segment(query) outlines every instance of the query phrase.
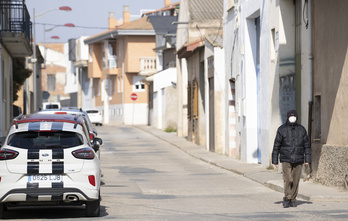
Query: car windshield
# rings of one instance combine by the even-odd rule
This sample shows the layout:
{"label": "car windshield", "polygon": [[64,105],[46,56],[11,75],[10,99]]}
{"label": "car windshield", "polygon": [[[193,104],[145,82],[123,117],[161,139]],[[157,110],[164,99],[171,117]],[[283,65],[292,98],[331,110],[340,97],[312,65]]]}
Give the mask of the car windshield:
{"label": "car windshield", "polygon": [[98,113],[98,110],[87,110],[86,112],[90,114],[91,113]]}
{"label": "car windshield", "polygon": [[73,132],[62,131],[56,132],[47,132],[41,131],[35,132],[32,131],[28,132],[23,132],[12,134],[9,138],[7,144],[11,146],[26,149],[43,149],[62,148],[66,148],[78,146],[83,144],[83,139],[81,135]]}
{"label": "car windshield", "polygon": [[48,104],[47,106],[46,104],[46,109],[57,109],[60,107],[56,104]]}

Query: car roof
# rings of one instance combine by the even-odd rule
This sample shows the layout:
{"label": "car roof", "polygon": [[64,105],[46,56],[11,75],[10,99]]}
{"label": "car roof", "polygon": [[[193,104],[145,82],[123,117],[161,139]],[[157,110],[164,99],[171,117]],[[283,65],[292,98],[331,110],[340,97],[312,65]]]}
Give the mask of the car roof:
{"label": "car roof", "polygon": [[76,116],[65,114],[30,114],[28,115],[20,115],[13,120],[11,126],[15,124],[31,122],[44,122],[42,121],[49,122],[57,122],[76,123],[83,124],[83,118]]}
{"label": "car roof", "polygon": [[33,113],[35,114],[22,115],[22,114],[15,118],[12,122],[9,130],[8,135],[14,133],[30,131],[43,131],[48,132],[61,131],[59,130],[65,131],[76,132],[83,135],[87,141],[89,138],[89,134],[84,122],[85,122],[84,118],[80,115],[54,114],[41,114]]}

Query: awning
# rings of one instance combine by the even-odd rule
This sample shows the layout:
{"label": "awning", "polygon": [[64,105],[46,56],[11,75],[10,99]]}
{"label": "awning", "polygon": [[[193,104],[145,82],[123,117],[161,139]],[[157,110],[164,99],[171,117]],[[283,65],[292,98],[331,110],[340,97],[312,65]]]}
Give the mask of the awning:
{"label": "awning", "polygon": [[183,47],[179,49],[176,53],[177,54],[179,58],[187,58],[191,56],[196,49],[205,45],[205,39],[200,39],[198,40],[186,43]]}

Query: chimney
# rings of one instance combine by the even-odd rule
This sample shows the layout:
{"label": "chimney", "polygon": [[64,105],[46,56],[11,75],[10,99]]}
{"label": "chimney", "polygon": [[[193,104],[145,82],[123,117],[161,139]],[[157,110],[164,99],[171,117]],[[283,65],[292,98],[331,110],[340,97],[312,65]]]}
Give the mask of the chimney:
{"label": "chimney", "polygon": [[118,22],[115,18],[114,12],[109,12],[108,25],[109,30],[114,29],[118,24]]}
{"label": "chimney", "polygon": [[129,23],[130,21],[130,17],[129,6],[123,6],[123,24]]}
{"label": "chimney", "polygon": [[165,7],[167,7],[171,5],[171,0],[165,0]]}

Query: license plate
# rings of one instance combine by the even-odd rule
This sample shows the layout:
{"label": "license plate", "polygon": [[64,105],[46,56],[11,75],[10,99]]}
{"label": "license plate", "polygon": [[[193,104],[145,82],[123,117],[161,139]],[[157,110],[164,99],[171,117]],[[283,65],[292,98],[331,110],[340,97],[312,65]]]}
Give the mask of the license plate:
{"label": "license plate", "polygon": [[28,182],[61,182],[62,180],[62,176],[60,175],[29,175],[28,178]]}

